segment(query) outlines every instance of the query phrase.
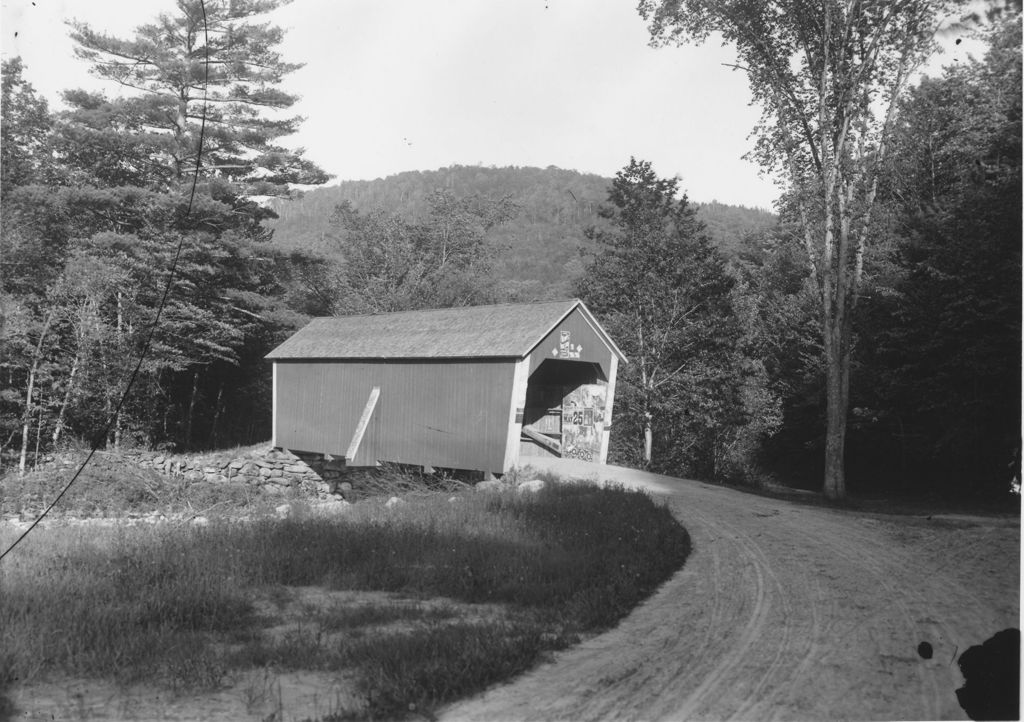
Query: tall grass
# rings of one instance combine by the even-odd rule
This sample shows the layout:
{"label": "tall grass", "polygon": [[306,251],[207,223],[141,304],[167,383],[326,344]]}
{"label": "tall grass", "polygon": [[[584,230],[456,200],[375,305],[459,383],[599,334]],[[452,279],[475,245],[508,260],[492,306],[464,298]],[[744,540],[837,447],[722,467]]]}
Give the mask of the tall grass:
{"label": "tall grass", "polygon": [[[389,509],[378,503],[359,504],[343,517],[213,523],[209,526],[110,530],[50,529],[31,539],[0,566],[0,681],[27,680],[52,672],[116,678],[123,681],[158,680],[177,686],[217,686],[231,670],[271,664],[280,669],[358,669],[367,704],[359,716],[393,716],[414,707],[423,711],[527,668],[546,652],[572,643],[579,634],[610,627],[683,563],[689,551],[689,538],[667,510],[636,491],[559,483],[535,495],[467,493],[452,504],[444,495]],[[397,592],[415,597],[446,597],[470,604],[506,605],[501,619],[459,621],[433,611],[391,613],[417,623],[369,636],[352,631],[381,622],[380,614],[334,611],[281,638],[266,634],[252,602],[256,593],[280,587],[321,586],[329,589]]]}

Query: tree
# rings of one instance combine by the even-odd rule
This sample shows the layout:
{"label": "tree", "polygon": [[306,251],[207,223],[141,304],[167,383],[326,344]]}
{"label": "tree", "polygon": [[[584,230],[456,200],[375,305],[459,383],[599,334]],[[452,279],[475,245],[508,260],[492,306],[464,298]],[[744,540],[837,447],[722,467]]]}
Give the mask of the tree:
{"label": "tree", "polygon": [[874,229],[872,223],[881,171],[890,143],[898,100],[912,74],[934,49],[933,37],[949,3],[938,0],[861,0],[856,2],[788,0],[640,0],[639,13],[650,22],[651,42],[663,44],[702,41],[715,32],[737,48],[740,69],[748,75],[753,96],[763,111],[753,155],[763,167],[779,172],[788,188],[782,209],[799,222],[819,297],[824,351],[827,407],[824,490],[831,499],[845,496],[845,439],[848,418],[853,317],[861,286],[865,254]]}
{"label": "tree", "polygon": [[894,133],[893,157],[883,195],[895,220],[891,225],[902,271],[891,296],[866,304],[871,316],[865,326],[875,331],[860,356],[873,383],[861,393],[899,437],[901,457],[928,475],[929,485],[950,484],[959,492],[988,490],[1003,493],[1014,474],[1019,480],[1021,331],[1021,18],[1010,13],[991,31],[989,49],[984,60],[958,64],[939,77],[926,79],[905,98]]}
{"label": "tree", "polygon": [[821,430],[824,418],[820,316],[813,283],[807,276],[806,253],[799,228],[792,224],[781,224],[774,228],[746,236],[729,270],[737,277],[734,305],[743,328],[743,354],[752,371],[747,393],[761,400],[761,409],[750,408],[751,420],[738,438],[748,443],[751,467],[756,462],[756,471],[783,469],[790,479],[815,476],[820,480],[820,461],[815,465],[823,447]]}
{"label": "tree", "polygon": [[0,81],[2,88],[2,112],[3,123],[0,127],[0,196],[5,195],[12,187],[29,183],[36,179],[41,165],[45,162],[40,151],[44,144],[52,122],[46,101],[36,94],[32,85],[24,80],[22,60],[18,57],[3,61],[0,71]]}
{"label": "tree", "polygon": [[740,376],[734,349],[740,335],[729,297],[733,284],[685,196],[678,198],[678,179],[658,179],[649,162],[632,159],[613,179],[606,206],[600,212],[608,226],[590,232],[602,247],[578,284],[577,291],[620,346],[631,362],[619,370],[613,454],[622,460],[641,463],[645,468],[714,475],[714,447],[717,433],[738,421]]}
{"label": "tree", "polygon": [[297,66],[284,63],[275,50],[282,32],[261,17],[283,4],[275,0],[180,0],[175,11],[141,27],[131,39],[112,38],[79,23],[72,24],[79,57],[92,63],[94,72],[129,91],[119,98],[74,89],[63,94],[68,109],[42,122],[44,107],[31,103],[31,88],[19,80],[21,67],[4,66],[4,213],[0,221],[5,262],[1,303],[10,323],[1,336],[0,362],[6,383],[20,391],[0,397],[4,428],[26,448],[29,418],[37,439],[94,433],[98,421],[110,414],[141,351],[160,302],[176,248],[182,248],[174,285],[136,384],[114,421],[112,445],[131,435],[137,443],[207,444],[220,440],[251,442],[268,388],[252,376],[265,375],[261,356],[303,319],[285,306],[310,263],[300,253],[295,264],[267,244],[270,234],[261,221],[274,216],[261,197],[288,195],[291,183],[323,182],[327,176],[298,152],[282,148],[277,139],[295,129],[300,119],[283,117],[295,98],[276,87]]}
{"label": "tree", "polygon": [[[117,142],[108,133],[127,129],[134,134],[133,147],[146,147],[175,181],[191,178],[199,151],[200,121],[204,119],[202,174],[226,178],[236,185],[238,195],[257,196],[286,194],[290,183],[322,183],[328,179],[324,172],[302,157],[302,151],[290,151],[273,142],[296,131],[301,117],[265,117],[289,109],[297,99],[278,87],[284,77],[302,65],[285,63],[275,49],[284,34],[280,28],[257,20],[289,0],[177,0],[175,14],[161,14],[156,23],[140,26],[132,39],[114,38],[77,21],[71,23],[77,56],[91,64],[96,75],[137,91],[138,95],[112,100],[80,91],[66,94],[65,100],[82,113],[83,135],[104,135],[108,142]],[[128,170],[137,165],[132,157],[113,156]]]}
{"label": "tree", "polygon": [[492,266],[496,249],[488,240],[488,231],[512,217],[516,208],[507,198],[489,199],[475,195],[459,198],[449,191],[437,189],[427,196],[428,211],[424,219],[410,220],[378,208],[361,214],[347,201],[336,206],[332,220],[337,251],[346,259],[340,275],[338,310],[350,313],[377,313],[418,308],[437,308],[494,302],[502,296],[501,285],[494,276]]}

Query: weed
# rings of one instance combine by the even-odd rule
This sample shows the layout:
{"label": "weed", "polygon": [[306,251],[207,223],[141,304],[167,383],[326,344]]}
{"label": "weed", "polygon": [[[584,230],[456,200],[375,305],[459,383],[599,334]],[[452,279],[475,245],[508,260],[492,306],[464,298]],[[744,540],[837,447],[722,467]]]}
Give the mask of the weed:
{"label": "weed", "polygon": [[[446,492],[391,509],[378,504],[356,504],[341,518],[264,519],[243,524],[215,520],[210,526],[102,529],[64,528],[41,530],[0,568],[0,683],[51,672],[160,682],[174,689],[214,689],[231,675],[244,670],[355,670],[366,705],[345,715],[394,718],[414,707],[420,713],[530,667],[547,653],[615,623],[683,563],[690,549],[687,535],[667,510],[639,492],[581,484],[550,484],[538,494],[466,494],[460,504],[448,504]],[[383,603],[303,603],[298,587],[401,594],[412,600]],[[503,611],[461,618],[455,607],[416,602],[430,596]],[[254,599],[266,599],[277,615],[258,616]],[[268,626],[285,616],[293,622],[283,630]],[[255,687],[251,694],[267,698],[271,691]]]}

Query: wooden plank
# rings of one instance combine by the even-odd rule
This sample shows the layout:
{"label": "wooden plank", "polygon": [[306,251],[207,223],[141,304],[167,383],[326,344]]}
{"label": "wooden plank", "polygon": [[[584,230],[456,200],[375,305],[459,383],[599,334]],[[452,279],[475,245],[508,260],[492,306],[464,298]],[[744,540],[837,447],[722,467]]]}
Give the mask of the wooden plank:
{"label": "wooden plank", "polygon": [[523,424],[529,373],[529,355],[527,357],[517,361],[514,367],[507,428],[502,471],[507,471],[518,463],[521,434],[521,428]]}
{"label": "wooden plank", "polygon": [[345,456],[347,460],[353,460],[361,443],[367,427],[376,405],[380,394],[380,387],[374,386],[371,391]]}
{"label": "wooden plank", "polygon": [[557,454],[561,455],[561,445],[558,441],[547,436],[527,426],[522,426],[522,434],[533,440]]}

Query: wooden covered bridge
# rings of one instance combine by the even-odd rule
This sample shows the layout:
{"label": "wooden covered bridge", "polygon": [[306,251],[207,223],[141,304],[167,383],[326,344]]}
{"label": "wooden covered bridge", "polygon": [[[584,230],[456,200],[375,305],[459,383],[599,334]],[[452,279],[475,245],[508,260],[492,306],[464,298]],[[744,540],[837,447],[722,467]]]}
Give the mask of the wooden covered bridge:
{"label": "wooden covered bridge", "polygon": [[278,447],[343,458],[348,466],[370,466],[385,462],[501,473],[536,456],[559,456],[605,463],[618,363],[626,359],[580,300],[497,305],[315,319],[266,356],[273,364],[273,444]]}

